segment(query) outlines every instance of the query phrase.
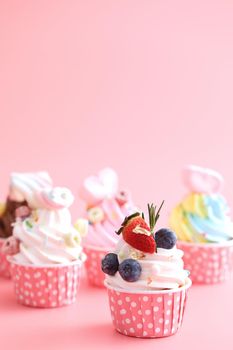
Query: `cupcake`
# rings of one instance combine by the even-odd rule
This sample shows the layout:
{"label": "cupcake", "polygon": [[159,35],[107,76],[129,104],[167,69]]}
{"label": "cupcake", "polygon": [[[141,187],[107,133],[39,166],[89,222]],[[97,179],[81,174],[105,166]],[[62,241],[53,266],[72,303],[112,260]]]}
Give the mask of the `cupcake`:
{"label": "cupcake", "polygon": [[106,255],[102,262],[102,269],[106,276],[105,284],[108,290],[109,302],[113,324],[116,330],[122,334],[134,337],[149,338],[165,337],[175,334],[181,325],[189,287],[191,286],[191,282],[188,276],[189,272],[184,269],[182,260],[183,252],[176,247],[176,235],[168,229],[163,228],[155,232],[155,226],[158,219],[161,205],[156,214],[156,209],[153,205],[148,207],[149,211],[149,226],[145,221],[144,214],[136,213],[126,217],[118,232],[121,237],[114,252]]}
{"label": "cupcake", "polygon": [[176,233],[178,237],[178,245],[184,252],[184,260],[185,266],[191,273],[191,278],[194,283],[216,283],[224,281],[229,278],[233,265],[233,223],[229,213],[230,211],[226,199],[220,194],[223,184],[223,179],[221,175],[212,170],[192,165],[185,167],[183,174],[183,181],[189,193],[184,198],[171,212],[170,221],[170,226]]}
{"label": "cupcake", "polygon": [[[8,254],[13,254],[9,259],[11,264],[12,278],[14,283],[16,298],[19,303],[27,306],[44,308],[64,306],[75,302],[76,298],[81,266],[85,258],[81,245],[81,232],[78,232],[71,223],[71,216],[69,208],[73,201],[73,195],[68,189],[57,187],[36,192],[34,195],[38,208],[32,210],[28,217],[17,218],[13,228],[13,236],[10,240]],[[83,224],[78,226],[87,229],[87,222],[85,220]],[[13,245],[13,239],[17,242],[14,245],[15,249],[11,249]]]}
{"label": "cupcake", "polygon": [[0,212],[0,276],[5,277],[10,277],[10,266],[3,251],[5,242],[8,237],[12,236],[13,224],[16,220],[17,215],[27,215],[30,211],[32,209],[36,207],[35,199],[30,194],[36,190],[41,190],[47,188],[51,188],[53,182],[47,172],[37,172],[35,173],[12,173],[10,177],[10,182],[9,193],[6,200],[6,203],[1,205]]}
{"label": "cupcake", "polygon": [[[5,254],[3,253],[2,248],[3,247],[6,240],[5,238],[0,238],[0,276],[3,277],[10,278],[10,265]],[[0,217],[1,219],[1,215],[4,213],[5,209],[5,205],[4,204],[0,204]]]}
{"label": "cupcake", "polygon": [[126,216],[135,211],[130,195],[127,191],[118,191],[118,177],[115,171],[109,168],[106,168],[99,172],[97,176],[91,176],[85,179],[80,191],[80,197],[85,201],[86,211],[85,216],[89,223],[88,232],[87,236],[83,240],[84,249],[87,256],[87,259],[85,263],[88,280],[91,285],[99,287],[104,287],[104,281],[105,277],[100,267],[102,258],[114,248],[119,238],[115,233],[115,232]]}

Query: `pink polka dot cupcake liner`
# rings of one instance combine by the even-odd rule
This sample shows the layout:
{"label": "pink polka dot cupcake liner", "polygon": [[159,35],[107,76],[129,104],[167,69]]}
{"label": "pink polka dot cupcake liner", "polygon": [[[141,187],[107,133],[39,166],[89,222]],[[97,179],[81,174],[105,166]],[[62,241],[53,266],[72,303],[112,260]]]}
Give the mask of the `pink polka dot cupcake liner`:
{"label": "pink polka dot cupcake liner", "polygon": [[177,289],[171,290],[140,292],[134,292],[124,291],[110,286],[106,283],[109,299],[110,308],[113,324],[116,330],[120,333],[127,336],[143,338],[155,338],[171,336],[175,334],[181,326],[187,299],[187,294],[188,290],[191,285],[191,280],[187,278],[187,282],[185,286]]}
{"label": "pink polka dot cupcake liner", "polygon": [[1,250],[2,247],[5,241],[5,239],[0,239],[0,277],[9,278],[11,277],[11,274],[10,270],[11,270],[9,261],[8,261],[7,257]]}
{"label": "pink polka dot cupcake liner", "polygon": [[105,256],[107,254],[112,250],[112,248],[106,249],[99,248],[88,246],[84,246],[84,251],[87,256],[87,258],[85,262],[85,266],[87,274],[88,281],[90,285],[97,287],[103,288],[106,286],[104,285],[105,275],[101,268],[101,264],[102,260]]}
{"label": "pink polka dot cupcake liner", "polygon": [[79,286],[81,272],[82,262],[79,261],[65,265],[47,265],[39,266],[19,264],[11,260],[11,270],[17,302],[26,306],[40,308],[51,308],[60,307],[72,304],[76,301],[78,288]]}
{"label": "pink polka dot cupcake liner", "polygon": [[177,242],[177,247],[184,252],[183,260],[185,269],[189,270],[191,279],[193,283],[200,284],[210,284],[222,282],[226,281],[231,275],[233,267],[233,240],[227,242],[223,244],[207,243],[200,244],[183,242],[181,241]]}

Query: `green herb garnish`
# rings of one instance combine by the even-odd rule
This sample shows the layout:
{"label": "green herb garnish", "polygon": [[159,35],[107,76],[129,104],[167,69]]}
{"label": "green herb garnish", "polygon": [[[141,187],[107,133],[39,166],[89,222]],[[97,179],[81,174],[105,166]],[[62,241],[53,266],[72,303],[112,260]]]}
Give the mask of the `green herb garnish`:
{"label": "green herb garnish", "polygon": [[154,204],[149,204],[147,205],[148,207],[149,221],[150,229],[150,230],[153,234],[154,228],[155,226],[157,221],[158,221],[160,214],[159,214],[164,203],[164,200],[163,200],[157,212],[156,211],[156,206],[154,206]]}

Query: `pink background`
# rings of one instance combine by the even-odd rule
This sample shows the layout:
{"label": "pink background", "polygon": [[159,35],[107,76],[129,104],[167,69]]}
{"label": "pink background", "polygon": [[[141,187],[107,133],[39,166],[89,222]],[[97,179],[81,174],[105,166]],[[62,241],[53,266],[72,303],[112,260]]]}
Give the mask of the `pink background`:
{"label": "pink background", "polygon": [[[233,114],[232,92],[233,88],[233,0],[197,0],[192,2],[176,0],[82,0],[19,1],[8,0],[0,2],[0,70],[1,168],[0,197],[4,200],[10,172],[48,169],[57,184],[69,186],[76,195],[81,181],[86,175],[94,172],[106,165],[111,165],[119,172],[121,183],[132,190],[136,202],[143,207],[149,201],[159,202],[164,198],[167,204],[161,222],[165,222],[169,210],[184,192],[180,179],[180,171],[183,165],[190,162],[215,168],[223,174],[226,180],[225,194],[232,205],[233,169],[231,165]],[[25,309],[14,304],[10,282],[0,282],[0,325],[1,341],[9,343],[8,349],[15,349],[14,341],[23,349],[36,348],[76,349],[78,345],[95,349],[97,341],[113,348],[125,349],[129,346],[140,348],[142,342],[122,337],[112,332],[105,291],[88,290],[85,285],[81,288],[80,301],[75,307],[51,311]],[[227,349],[233,341],[231,325],[233,284],[221,286],[193,288],[183,330],[175,337],[164,340],[143,342],[143,346],[163,348],[173,347],[190,349],[199,346],[213,349],[221,347]],[[72,210],[75,215],[81,212],[81,203],[78,198]],[[9,339],[10,324],[15,335]],[[89,312],[93,306],[96,311],[92,316]]]}

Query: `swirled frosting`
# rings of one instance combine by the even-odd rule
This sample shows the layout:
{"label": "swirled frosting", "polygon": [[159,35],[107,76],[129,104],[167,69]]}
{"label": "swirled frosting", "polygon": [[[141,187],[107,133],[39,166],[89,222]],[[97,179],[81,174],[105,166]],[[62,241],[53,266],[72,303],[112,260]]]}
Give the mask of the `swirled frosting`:
{"label": "swirled frosting", "polygon": [[173,210],[170,217],[170,226],[176,233],[179,239],[183,241],[201,243],[210,242],[219,243],[224,242],[233,238],[233,223],[229,214],[229,208],[224,197],[219,194],[209,194],[211,195],[196,193],[192,193],[187,196]]}
{"label": "swirled frosting", "polygon": [[152,290],[173,289],[185,285],[188,274],[187,270],[184,270],[182,256],[183,256],[183,252],[175,247],[168,249],[158,248],[156,253],[151,254],[142,252],[133,248],[122,239],[118,243],[115,252],[118,256],[119,263],[129,258],[135,259],[140,263],[142,270],[140,277],[136,282],[128,282],[123,279],[118,272],[113,276],[106,275],[106,282],[113,287],[116,287],[128,290]]}
{"label": "swirled frosting", "polygon": [[183,169],[182,176],[182,180],[189,192],[187,196],[172,210],[170,218],[170,226],[176,233],[179,239],[183,241],[198,243],[221,243],[233,239],[233,223],[229,213],[230,211],[225,198],[220,193],[223,186],[223,177],[217,172],[213,170],[194,165],[188,165]]}
{"label": "swirled frosting", "polygon": [[[89,225],[88,232],[87,236],[83,240],[84,245],[88,245],[106,248],[110,248],[115,246],[119,239],[115,232],[116,230],[121,224],[126,216],[130,215],[130,214],[136,210],[132,203],[128,202],[120,206],[115,199],[105,199],[100,203],[98,207],[89,208],[87,211],[87,216],[86,216],[89,221]],[[90,216],[89,214],[91,209],[95,209],[102,213],[102,218],[100,221],[92,222],[90,220]]]}
{"label": "swirled frosting", "polygon": [[11,174],[10,179],[10,184],[9,199],[13,201],[20,202],[26,201],[30,208],[34,209],[40,207],[42,205],[39,195],[41,191],[47,189],[52,188],[52,180],[47,172],[41,171],[42,172],[28,173],[18,173],[16,172]]}
{"label": "swirled frosting", "polygon": [[114,248],[120,237],[116,235],[115,232],[121,224],[125,217],[133,213],[136,209],[128,192],[124,191],[118,191],[118,177],[115,171],[110,168],[105,168],[99,172],[97,176],[91,176],[85,179],[80,191],[81,198],[85,201],[86,207],[86,211],[85,216],[89,222],[88,234],[83,240],[83,244],[87,246],[94,246],[100,248]]}
{"label": "swirled frosting", "polygon": [[19,253],[13,256],[18,263],[27,263],[36,265],[47,264],[65,264],[74,261],[84,259],[84,254],[82,253],[81,240],[81,234],[76,230],[72,224],[69,208],[73,201],[73,195],[68,189],[56,187],[58,188],[48,189],[43,191],[38,195],[40,207],[32,211],[31,215],[22,221],[19,217],[14,226],[13,233],[14,237],[19,240]]}

